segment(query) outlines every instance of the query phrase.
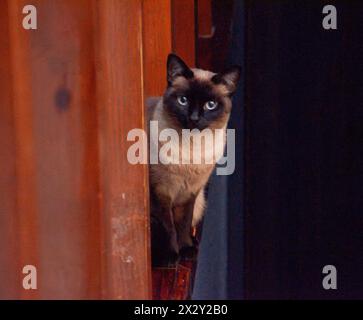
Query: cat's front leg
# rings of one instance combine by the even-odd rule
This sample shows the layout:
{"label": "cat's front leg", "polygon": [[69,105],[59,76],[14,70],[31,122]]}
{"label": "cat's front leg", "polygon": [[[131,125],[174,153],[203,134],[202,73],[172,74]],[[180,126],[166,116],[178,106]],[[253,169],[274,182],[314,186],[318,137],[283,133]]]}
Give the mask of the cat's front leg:
{"label": "cat's front leg", "polygon": [[152,259],[154,266],[166,266],[175,265],[179,258],[179,248],[177,240],[177,234],[174,222],[173,214],[170,206],[168,203],[160,201],[152,201],[151,206],[151,227]]}
{"label": "cat's front leg", "polygon": [[192,224],[193,214],[195,202],[195,198],[192,198],[188,203],[183,206],[174,209],[174,216],[178,218],[175,224],[176,227],[179,251],[182,258],[194,260],[196,257],[198,251],[197,244],[195,240],[193,240],[192,233]]}

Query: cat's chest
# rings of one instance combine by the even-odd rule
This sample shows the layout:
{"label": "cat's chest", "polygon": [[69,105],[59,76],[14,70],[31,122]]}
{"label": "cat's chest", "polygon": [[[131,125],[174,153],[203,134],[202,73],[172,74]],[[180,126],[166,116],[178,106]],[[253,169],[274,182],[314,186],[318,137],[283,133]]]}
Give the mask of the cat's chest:
{"label": "cat's chest", "polygon": [[[174,202],[176,201],[182,203],[188,200],[192,196],[197,194],[206,183],[213,169],[214,165],[166,165],[159,164],[150,166],[152,182],[156,182],[156,186],[158,193],[160,193]],[[163,183],[157,183],[159,181]]]}
{"label": "cat's chest", "polygon": [[213,169],[214,165],[213,164],[205,165],[195,165],[191,164],[185,165],[172,165],[174,164],[165,165],[161,164],[151,165],[151,172],[157,176],[157,180],[162,181],[166,184],[169,183],[169,186],[176,184],[182,186],[190,186],[197,185],[206,179],[207,179]]}

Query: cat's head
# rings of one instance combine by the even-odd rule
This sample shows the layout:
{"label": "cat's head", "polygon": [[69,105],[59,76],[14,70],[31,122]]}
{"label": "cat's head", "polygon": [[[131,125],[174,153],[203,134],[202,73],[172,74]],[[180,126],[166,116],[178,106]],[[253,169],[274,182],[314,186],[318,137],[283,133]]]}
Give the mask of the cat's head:
{"label": "cat's head", "polygon": [[236,89],[241,71],[240,66],[234,66],[218,74],[199,69],[191,69],[185,64],[183,60],[174,54],[169,54],[167,62],[167,79],[168,85],[163,98],[164,102],[164,107],[170,116],[181,128],[190,129],[196,128],[200,130],[207,128],[215,129],[225,127],[229,118],[232,104],[231,98]]}

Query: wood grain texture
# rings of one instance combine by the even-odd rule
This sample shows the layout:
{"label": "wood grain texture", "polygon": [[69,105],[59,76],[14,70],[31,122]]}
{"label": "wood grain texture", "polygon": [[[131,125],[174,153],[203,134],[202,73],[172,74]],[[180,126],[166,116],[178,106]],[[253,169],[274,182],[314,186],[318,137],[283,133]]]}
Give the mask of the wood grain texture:
{"label": "wood grain texture", "polygon": [[139,299],[151,298],[151,280],[149,242],[148,196],[147,171],[147,166],[133,166],[127,161],[126,150],[131,143],[126,142],[127,133],[132,129],[144,127],[143,115],[144,113],[143,84],[142,33],[142,1],[122,1],[106,0],[96,2],[97,21],[96,42],[97,53],[96,58],[97,96],[99,128],[101,201],[103,242],[102,250],[103,256],[103,290],[102,294],[104,298]]}
{"label": "wood grain texture", "polygon": [[177,54],[190,66],[195,66],[195,34],[196,30],[195,19],[195,0],[172,0],[172,34],[173,32],[172,44],[173,52]]}
{"label": "wood grain texture", "polygon": [[96,117],[92,82],[93,60],[92,25],[92,12],[87,5],[87,1],[33,1],[38,10],[39,29],[35,31],[24,30],[21,26],[23,16],[21,12],[26,1],[9,1],[9,21],[13,82],[13,100],[15,124],[16,166],[16,215],[18,219],[17,229],[19,245],[18,252],[20,266],[31,263],[37,267],[39,287],[37,291],[21,290],[21,297],[48,298],[54,299],[69,298],[97,298],[100,290],[98,228],[97,172]]}
{"label": "wood grain texture", "polygon": [[[0,298],[81,299],[113,298],[130,299],[151,297],[151,273],[150,269],[147,168],[143,166],[130,166],[126,157],[129,144],[126,139],[129,129],[144,127],[143,95],[142,2],[138,1],[37,0],[32,2],[38,13],[38,30],[27,31],[22,28],[22,9],[26,2],[22,0],[0,1],[0,31],[4,36],[0,45],[0,134],[1,149],[0,158],[0,242]],[[27,264],[36,265],[38,272],[38,290],[32,291],[22,289],[22,267]]]}
{"label": "wood grain texture", "polygon": [[[38,214],[36,204],[36,193],[35,170],[34,156],[33,117],[27,102],[31,99],[31,91],[30,86],[31,78],[29,72],[23,72],[23,68],[29,65],[29,58],[27,52],[29,49],[29,40],[24,31],[17,26],[19,6],[21,4],[17,2],[8,2],[9,32],[9,44],[11,79],[12,109],[14,122],[15,170],[15,174],[16,178],[15,183],[16,191],[13,195],[16,205],[13,212],[15,221],[10,232],[16,232],[17,236],[16,242],[17,260],[15,271],[18,275],[26,264],[38,265],[38,247],[37,238],[35,235],[38,225]],[[14,287],[19,296],[23,298],[33,299],[38,297],[38,292],[21,290],[21,284],[19,281]]]}
{"label": "wood grain texture", "polygon": [[144,91],[146,97],[153,96],[161,96],[165,90],[166,84],[166,61],[168,54],[172,51],[172,47],[171,43],[172,39],[171,28],[171,0],[143,0],[143,46],[144,68]]}
{"label": "wood grain texture", "polygon": [[1,149],[0,154],[0,253],[0,298],[7,297],[14,300],[19,294],[19,288],[15,284],[20,284],[20,266],[18,256],[18,244],[16,230],[17,230],[16,199],[14,195],[16,194],[16,165],[14,160],[16,155],[14,121],[14,112],[12,100],[11,53],[10,52],[9,24],[8,5],[6,0],[0,0],[0,33],[2,36],[2,41],[0,41],[0,142]]}
{"label": "wood grain texture", "polygon": [[37,163],[36,169],[39,192],[38,196],[40,221],[39,231],[40,237],[40,280],[43,284],[45,297],[60,298],[98,298],[100,289],[100,251],[98,225],[99,216],[97,195],[98,191],[98,175],[97,124],[93,76],[93,63],[92,12],[87,0],[75,1],[40,1],[38,18],[47,28],[40,27],[37,33],[32,34],[31,40],[32,52],[31,61],[33,81],[36,85],[32,87],[34,120]]}
{"label": "wood grain texture", "polygon": [[192,272],[191,268],[178,263],[177,267],[171,268],[155,268],[153,271],[153,300],[185,300],[190,298],[192,287],[191,289]]}

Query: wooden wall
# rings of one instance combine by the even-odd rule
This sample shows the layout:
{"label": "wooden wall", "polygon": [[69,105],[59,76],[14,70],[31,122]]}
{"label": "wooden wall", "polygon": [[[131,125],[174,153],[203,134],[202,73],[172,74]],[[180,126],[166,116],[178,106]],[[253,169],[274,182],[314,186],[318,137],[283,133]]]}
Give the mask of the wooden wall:
{"label": "wooden wall", "polygon": [[[165,84],[165,60],[172,47],[182,48],[180,41],[172,37],[173,21],[180,20],[180,11],[172,14],[172,5],[181,5],[185,1],[155,0],[76,0],[33,0],[38,12],[38,30],[26,30],[22,28],[22,9],[28,2],[21,0],[0,0],[0,57],[0,298],[62,299],[101,298],[124,299],[151,298],[148,202],[148,175],[146,166],[131,166],[126,157],[128,146],[132,143],[125,141],[129,129],[145,127],[144,98],[150,95],[161,95]],[[38,273],[38,290],[24,290],[22,286],[22,267],[29,264],[36,266]],[[194,63],[194,46],[186,51],[188,61]],[[194,26],[190,38],[194,44]]]}

